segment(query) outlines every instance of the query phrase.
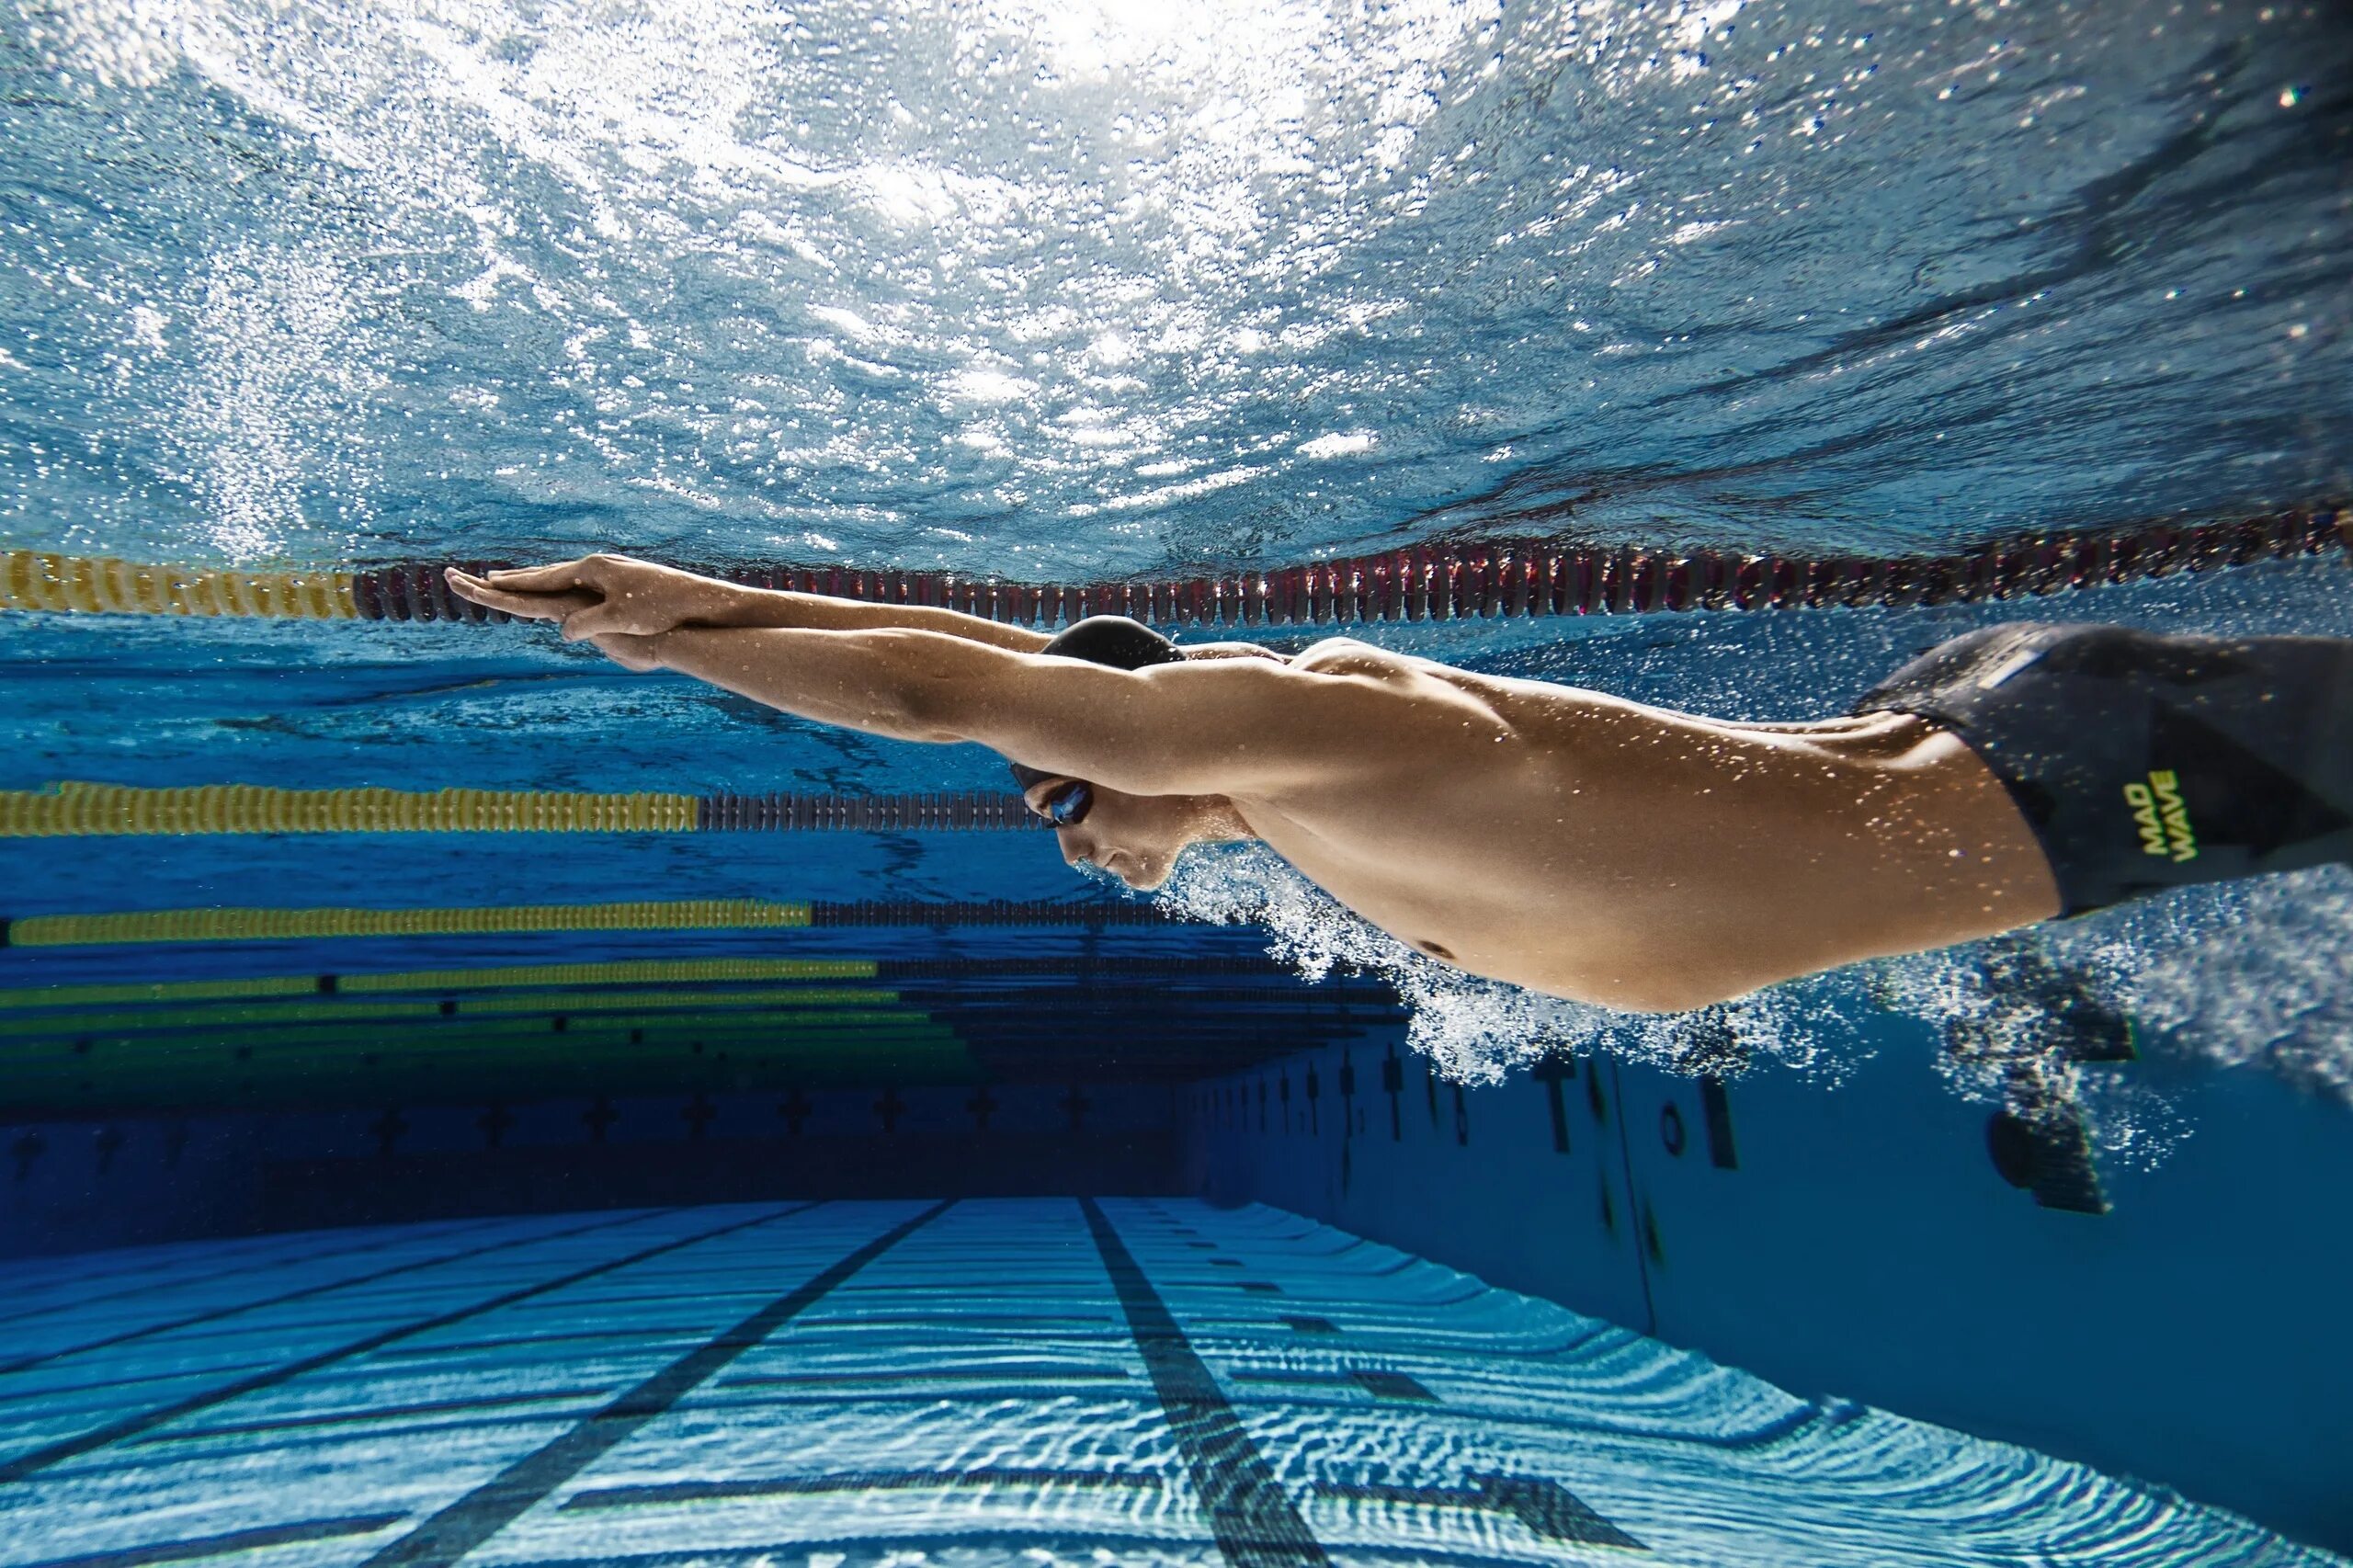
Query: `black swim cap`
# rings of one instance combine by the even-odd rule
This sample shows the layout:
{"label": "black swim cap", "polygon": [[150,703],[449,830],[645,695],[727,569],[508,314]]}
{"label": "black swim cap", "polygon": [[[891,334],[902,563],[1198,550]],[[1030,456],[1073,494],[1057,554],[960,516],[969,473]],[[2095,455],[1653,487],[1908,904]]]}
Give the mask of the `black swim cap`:
{"label": "black swim cap", "polygon": [[1132,670],[1183,660],[1186,655],[1174,642],[1142,622],[1123,616],[1105,614],[1083,619],[1057,635],[1040,652],[1044,654],[1074,658],[1125,670]]}
{"label": "black swim cap", "polygon": [[[1125,671],[1184,660],[1186,655],[1174,642],[1139,621],[1122,616],[1100,615],[1081,619],[1057,635],[1040,652],[1045,654],[1077,659]],[[1024,791],[1039,781],[1058,776],[1012,762],[1010,769]]]}

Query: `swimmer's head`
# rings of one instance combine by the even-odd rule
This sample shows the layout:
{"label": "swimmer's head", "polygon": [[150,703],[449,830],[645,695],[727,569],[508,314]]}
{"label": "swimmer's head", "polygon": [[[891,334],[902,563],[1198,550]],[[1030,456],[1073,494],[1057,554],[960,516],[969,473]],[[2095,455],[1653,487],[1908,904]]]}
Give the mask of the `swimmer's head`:
{"label": "swimmer's head", "polygon": [[[1031,811],[1055,826],[1063,856],[1073,867],[1097,867],[1139,891],[1155,888],[1166,880],[1179,851],[1205,835],[1202,825],[1227,806],[1222,798],[1131,795],[1091,782],[1013,763],[1009,766]],[[1186,654],[1170,640],[1140,622],[1123,617],[1105,615],[1082,619],[1055,637],[1040,652],[1131,671],[1185,660]]]}
{"label": "swimmer's head", "polygon": [[[1134,670],[1168,663],[1182,662],[1186,655],[1171,640],[1138,621],[1121,616],[1099,615],[1079,620],[1051,639],[1040,652],[1047,655],[1073,658],[1123,670]],[[1040,781],[1060,777],[1014,762],[1009,767],[1026,795]]]}

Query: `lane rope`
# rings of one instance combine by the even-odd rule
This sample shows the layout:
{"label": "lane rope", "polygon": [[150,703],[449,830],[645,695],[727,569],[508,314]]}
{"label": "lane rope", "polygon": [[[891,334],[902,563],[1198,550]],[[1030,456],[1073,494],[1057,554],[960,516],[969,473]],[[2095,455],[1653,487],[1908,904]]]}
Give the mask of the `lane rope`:
{"label": "lane rope", "polygon": [[[2012,535],[1959,553],[1897,557],[1755,555],[1733,551],[1604,549],[1526,539],[1425,545],[1264,572],[1095,585],[1029,585],[927,572],[776,565],[727,567],[715,574],[747,585],[868,602],[949,608],[995,620],[1049,627],[1107,612],[1168,626],[1336,625],[1531,616],[1912,606],[2001,600],[2335,551],[2353,546],[2353,520],[2342,501],[2331,500],[2240,519]],[[481,623],[512,619],[452,595],[441,574],[446,564],[478,573],[511,563],[482,561],[403,562],[305,574],[213,572],[17,550],[0,555],[0,608],[72,613],[198,615]]]}
{"label": "lane rope", "polygon": [[0,1041],[0,1058],[11,1078],[44,1069],[71,1071],[76,1062],[105,1055],[143,1057],[165,1065],[189,1050],[248,1048],[252,1055],[347,1046],[358,1051],[410,1050],[423,1051],[480,1044],[558,1040],[572,1050],[589,1042],[643,1043],[630,1038],[699,1034],[711,1039],[776,1040],[821,1035],[872,1040],[942,1034],[948,1028],[920,1010],[872,1009],[836,1013],[704,1015],[684,1012],[584,1017],[551,1029],[548,1019],[518,1019],[279,1025],[265,1029],[234,1028],[214,1030],[84,1031],[63,1039]]}
{"label": "lane rope", "polygon": [[[122,983],[86,983],[0,989],[0,1009],[14,1010],[329,995],[361,995],[605,986],[620,987],[722,983],[796,984],[804,983],[964,981],[1112,976],[1169,983],[1227,976],[1290,978],[1293,971],[1271,958],[1235,956],[1175,958],[1099,955],[1087,957],[858,960],[806,959],[720,959],[646,960],[355,973],[323,972]],[[630,991],[597,993],[624,1000]]]}
{"label": "lane rope", "polygon": [[601,793],[449,788],[427,791],[352,788],[304,790],[246,784],[144,788],[67,780],[44,790],[0,791],[0,838],[336,833],[682,833],[711,831],[846,831],[870,832],[999,831],[1044,827],[1017,794],[992,792],[847,796],[790,792],[758,794]]}
{"label": "lane rope", "polygon": [[0,946],[19,948],[526,934],[600,931],[764,930],[835,927],[1093,926],[1160,925],[1165,917],[1152,904],[1123,903],[860,901],[852,903],[788,903],[731,899],[411,909],[219,907],[80,915],[54,915],[0,919]]}
{"label": "lane rope", "polygon": [[876,979],[879,966],[874,960],[789,959],[649,960],[542,965],[529,965],[299,977],[321,994],[357,994],[590,985],[633,985],[729,982],[824,982]]}
{"label": "lane rope", "polygon": [[902,995],[895,990],[799,986],[743,992],[718,990],[583,993],[540,992],[456,1001],[369,999],[242,1001],[56,1011],[27,1016],[0,1015],[0,1042],[115,1032],[363,1021],[468,1020],[599,1017],[622,1011],[718,1013],[732,1009],[760,1015],[791,1015],[813,1010],[898,1007]]}
{"label": "lane rope", "polygon": [[327,619],[373,619],[360,610],[353,574],[329,571],[302,574],[254,574],[131,563],[113,557],[91,558],[17,550],[0,553],[0,608],[75,613]]}
{"label": "lane rope", "polygon": [[312,973],[128,983],[72,983],[0,990],[0,1009],[112,1006],[123,1004],[241,1000],[287,996],[453,992],[517,988],[722,983],[873,981],[881,969],[874,960],[732,959],[728,960],[657,960],[358,973]]}
{"label": "lane rope", "polygon": [[810,905],[745,900],[699,900],[600,903],[377,910],[355,908],[262,909],[228,907],[26,917],[6,923],[6,946],[32,947],[506,934],[625,930],[769,929],[808,926]]}

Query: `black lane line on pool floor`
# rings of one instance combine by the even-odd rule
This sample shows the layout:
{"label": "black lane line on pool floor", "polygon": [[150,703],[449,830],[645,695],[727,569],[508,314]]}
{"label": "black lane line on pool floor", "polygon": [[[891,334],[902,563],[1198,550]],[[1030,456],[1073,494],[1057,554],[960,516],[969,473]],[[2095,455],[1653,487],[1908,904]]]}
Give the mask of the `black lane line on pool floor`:
{"label": "black lane line on pool floor", "polygon": [[1657,1333],[1657,1317],[1650,1275],[1646,1228],[1643,1222],[1643,1200],[1636,1186],[1631,1157],[1631,1142],[1624,1113],[1624,1095],[1616,1055],[1609,1056],[1612,1110],[1620,1145],[1621,1169],[1625,1182],[1629,1234],[1635,1259],[1644,1311],[1643,1335],[1655,1338]]}
{"label": "black lane line on pool floor", "polygon": [[[22,1372],[60,1358],[114,1347],[153,1335],[176,1332],[250,1312],[256,1312],[347,1288],[363,1286],[404,1274],[458,1262],[511,1247],[571,1236],[645,1218],[650,1211],[640,1211],[578,1226],[500,1240],[438,1256],[413,1260],[348,1278],[314,1283],[276,1295],[227,1304],[79,1344],[0,1362],[0,1377]],[[489,1223],[513,1223],[509,1218]]]}
{"label": "black lane line on pool floor", "polygon": [[1292,1568],[1327,1564],[1329,1561],[1184,1332],[1094,1199],[1080,1199],[1082,1210],[1209,1524],[1222,1556],[1236,1568]]}
{"label": "black lane line on pool floor", "polygon": [[[185,1415],[211,1407],[409,1336],[439,1328],[706,1240],[801,1212],[817,1205],[801,1204],[668,1242],[421,1320],[396,1325],[355,1341],[278,1366],[158,1408],[128,1416],[103,1426],[38,1449],[0,1464],[0,1484],[19,1481],[61,1462],[147,1431]],[[569,1233],[551,1233],[531,1240],[555,1239]],[[597,1226],[579,1227],[584,1231],[622,1221],[599,1221]],[[502,1245],[526,1245],[524,1238]]]}
{"label": "black lane line on pool floor", "polygon": [[402,1515],[387,1514],[309,1521],[241,1530],[171,1543],[98,1552],[30,1564],[28,1568],[143,1568],[150,1564],[188,1562],[286,1545],[309,1543],[380,1531],[400,1521]]}
{"label": "black lane line on pool floor", "polygon": [[[278,1244],[280,1250],[249,1261],[236,1262],[202,1273],[190,1273],[141,1281],[92,1294],[28,1307],[0,1315],[0,1327],[31,1318],[74,1313],[128,1297],[220,1282],[239,1276],[381,1250],[409,1242],[431,1241],[513,1221],[511,1215],[426,1228],[420,1235],[380,1237],[360,1244],[347,1243],[290,1256],[283,1253],[284,1236],[261,1238]],[[61,1282],[96,1286],[121,1275],[137,1273],[142,1267],[168,1267],[170,1266],[131,1266]]]}
{"label": "black lane line on pool floor", "polygon": [[683,1398],[901,1242],[955,1205],[943,1200],[866,1244],[800,1286],[772,1301],[697,1348],[678,1358],[553,1439],[508,1466],[493,1478],[417,1524],[411,1531],[366,1558],[358,1568],[449,1568]]}

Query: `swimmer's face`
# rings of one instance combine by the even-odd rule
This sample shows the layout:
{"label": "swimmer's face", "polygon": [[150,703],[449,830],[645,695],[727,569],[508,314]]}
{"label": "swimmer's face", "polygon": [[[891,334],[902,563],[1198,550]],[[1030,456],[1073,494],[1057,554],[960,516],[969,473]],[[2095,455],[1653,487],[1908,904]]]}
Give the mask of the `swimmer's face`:
{"label": "swimmer's face", "polygon": [[1149,891],[1165,883],[1180,851],[1199,837],[1205,802],[1192,796],[1134,796],[1095,784],[1057,776],[1036,781],[1023,791],[1031,812],[1054,824],[1064,861],[1074,867],[1088,863],[1111,874],[1133,890]]}

